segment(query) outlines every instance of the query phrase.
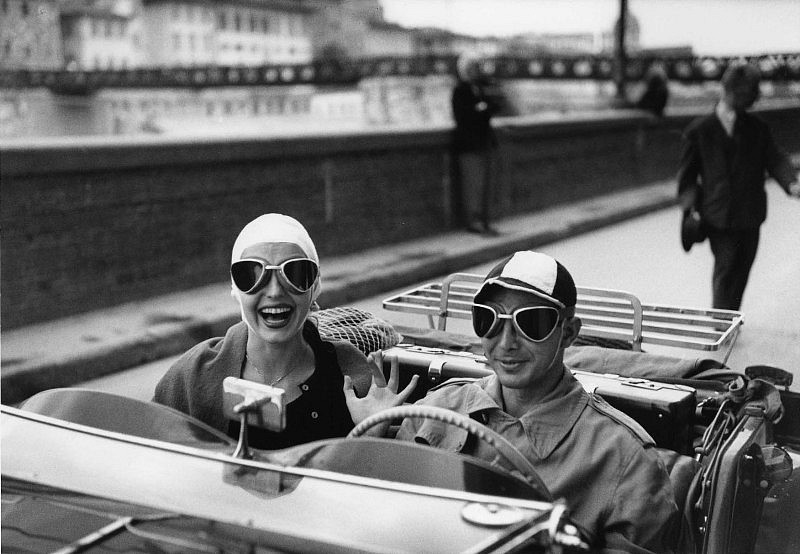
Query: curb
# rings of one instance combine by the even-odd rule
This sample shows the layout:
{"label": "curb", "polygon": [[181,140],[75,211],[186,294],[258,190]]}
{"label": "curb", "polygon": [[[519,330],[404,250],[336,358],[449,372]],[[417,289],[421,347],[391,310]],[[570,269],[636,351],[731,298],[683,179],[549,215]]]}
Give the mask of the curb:
{"label": "curb", "polygon": [[[342,305],[493,260],[522,249],[534,248],[675,205],[674,186],[671,182],[662,182],[572,204],[568,206],[557,206],[535,214],[540,224],[494,237],[483,237],[479,240],[457,241],[459,246],[444,254],[428,255],[369,271],[368,275],[347,278],[328,284],[319,299],[320,306],[327,307]],[[224,335],[226,329],[241,319],[237,309],[205,318],[192,317],[148,327],[141,334],[90,349],[79,350],[68,356],[18,368],[5,369],[2,373],[0,390],[3,404],[17,403],[40,391],[56,387],[67,387],[83,381],[122,371],[183,352],[205,339]],[[451,232],[442,237],[458,238],[464,232]],[[499,221],[498,226],[502,228],[505,222]]]}

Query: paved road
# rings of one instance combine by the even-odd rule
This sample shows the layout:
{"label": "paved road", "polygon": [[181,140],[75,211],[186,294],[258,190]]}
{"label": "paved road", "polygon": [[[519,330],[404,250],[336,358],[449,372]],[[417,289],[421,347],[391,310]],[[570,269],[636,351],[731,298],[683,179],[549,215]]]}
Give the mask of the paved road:
{"label": "paved road", "polygon": [[[581,236],[551,244],[541,250],[559,259],[571,272],[579,285],[625,290],[635,294],[644,302],[707,308],[710,304],[710,280],[712,257],[707,243],[697,246],[687,255],[681,248],[678,237],[679,215],[675,209],[661,211]],[[740,370],[751,364],[775,365],[793,372],[795,379],[793,389],[800,390],[800,253],[797,224],[800,219],[800,202],[787,198],[775,184],[768,187],[769,217],[762,229],[761,245],[744,299],[745,324],[728,362],[731,367]],[[141,398],[149,398],[159,377],[175,358],[172,357],[118,374],[88,382],[82,385]],[[422,316],[383,311],[381,301],[393,291],[352,304],[399,324],[422,326],[425,322]],[[485,274],[494,263],[464,269],[465,271]]]}

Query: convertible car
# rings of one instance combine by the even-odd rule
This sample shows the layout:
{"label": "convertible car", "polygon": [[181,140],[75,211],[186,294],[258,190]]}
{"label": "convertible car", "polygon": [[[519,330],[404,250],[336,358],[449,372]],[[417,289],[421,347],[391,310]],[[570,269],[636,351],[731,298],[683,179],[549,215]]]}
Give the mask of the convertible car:
{"label": "convertible car", "polygon": [[[71,388],[43,391],[15,407],[2,406],[2,551],[9,552],[590,552],[594,546],[570,521],[570,507],[553,499],[529,462],[506,441],[474,420],[443,410],[407,405],[380,413],[359,424],[347,438],[319,441],[274,452],[249,447],[245,424],[237,441],[171,408],[96,391]],[[741,313],[646,305],[627,293],[581,288],[577,310],[584,322],[580,345],[569,348],[565,360],[583,386],[634,417],[653,436],[672,479],[675,498],[684,515],[683,550],[700,553],[793,552],[800,550],[800,483],[794,470],[800,463],[800,395],[789,390],[790,373],[764,365],[735,372],[724,364],[742,321]],[[352,309],[323,310],[317,315],[323,336],[351,340],[366,352],[381,348],[387,368],[391,358],[399,359],[402,381],[421,374],[417,397],[446,378],[477,378],[489,372],[476,338],[447,328],[447,323],[466,318],[478,278],[458,273],[441,283],[432,283],[385,300],[384,308],[425,315],[430,328],[397,327]],[[404,417],[433,418],[462,428],[493,445],[516,471],[508,472],[481,460],[420,445],[363,435],[373,424],[398,422]],[[275,430],[285,424],[283,390],[234,379],[225,382],[225,409],[229,416]],[[658,346],[681,351],[683,356],[648,351]],[[720,359],[687,355],[699,351],[716,353]]]}

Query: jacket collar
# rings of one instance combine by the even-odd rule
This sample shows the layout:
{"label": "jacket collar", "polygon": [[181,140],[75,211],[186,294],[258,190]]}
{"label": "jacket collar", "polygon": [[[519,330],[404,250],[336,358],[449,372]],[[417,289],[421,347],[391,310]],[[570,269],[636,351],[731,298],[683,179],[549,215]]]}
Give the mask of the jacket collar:
{"label": "jacket collar", "polygon": [[[535,405],[519,419],[528,438],[532,449],[540,459],[547,458],[555,449],[572,429],[588,403],[589,398],[582,386],[564,366],[561,380],[551,394],[542,402]],[[501,386],[497,377],[493,374],[482,379],[476,383],[482,391],[472,395],[468,400],[466,408],[470,415],[486,410],[500,410],[505,418],[514,418],[501,410]]]}
{"label": "jacket collar", "polygon": [[729,137],[733,136],[734,127],[737,117],[737,113],[729,107],[727,105],[723,100],[717,103],[715,110],[715,114],[718,120]]}

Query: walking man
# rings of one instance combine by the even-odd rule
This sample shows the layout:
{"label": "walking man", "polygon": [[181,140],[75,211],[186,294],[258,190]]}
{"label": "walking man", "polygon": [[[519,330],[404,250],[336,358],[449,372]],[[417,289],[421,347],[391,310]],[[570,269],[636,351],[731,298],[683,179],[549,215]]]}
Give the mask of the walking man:
{"label": "walking man", "polygon": [[684,148],[678,175],[678,194],[682,210],[688,211],[694,208],[699,212],[714,256],[713,284],[713,308],[738,310],[758,246],[760,226],[766,218],[765,172],[769,173],[789,195],[800,198],[800,184],[789,157],[778,148],[765,121],[747,111],[759,97],[760,71],[749,63],[730,66],[723,76],[721,97],[713,113],[697,119],[688,126],[684,134]]}

